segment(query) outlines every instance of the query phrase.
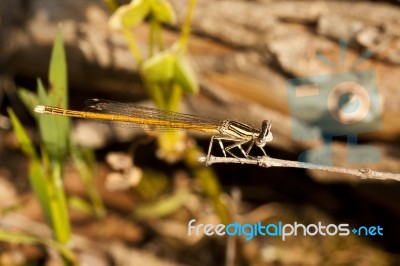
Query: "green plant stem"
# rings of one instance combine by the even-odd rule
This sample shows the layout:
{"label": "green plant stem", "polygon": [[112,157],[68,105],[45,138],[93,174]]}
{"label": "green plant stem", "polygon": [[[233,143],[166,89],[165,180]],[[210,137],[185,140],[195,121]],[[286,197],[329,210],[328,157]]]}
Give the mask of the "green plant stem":
{"label": "green plant stem", "polygon": [[171,83],[173,84],[170,84],[170,90],[168,94],[167,103],[167,109],[171,111],[175,111],[175,112],[179,111],[183,93],[181,88],[180,87],[180,86],[175,83]]}
{"label": "green plant stem", "polygon": [[[165,106],[164,99],[160,85],[155,83],[149,82],[144,81],[147,89],[147,91],[157,107],[161,109],[165,109]],[[143,77],[142,80],[145,80]]]}
{"label": "green plant stem", "polygon": [[143,58],[139,49],[137,45],[137,43],[132,32],[127,28],[124,28],[122,31],[127,41],[128,45],[129,48],[136,61],[136,62],[139,66],[143,61]]}
{"label": "green plant stem", "polygon": [[149,50],[149,57],[151,57],[154,55],[155,51],[156,34],[157,28],[157,22],[155,18],[153,17],[151,17],[150,20],[150,26]]}
{"label": "green plant stem", "polygon": [[51,180],[48,187],[49,188],[50,212],[52,223],[53,228],[56,240],[61,244],[65,244],[69,242],[71,235],[71,231],[70,227],[65,194],[63,187],[62,177],[63,175],[63,167],[62,163],[58,160],[54,160],[50,167],[52,167]]}
{"label": "green plant stem", "polygon": [[156,26],[154,30],[155,30],[155,36],[156,40],[155,40],[157,43],[159,50],[162,51],[164,50],[164,44],[162,36],[162,25],[159,23],[157,23]]}
{"label": "green plant stem", "polygon": [[191,0],[189,5],[186,17],[183,26],[180,38],[179,45],[179,52],[182,53],[186,50],[188,41],[190,35],[191,29],[191,23],[195,6],[196,4],[196,0]]}

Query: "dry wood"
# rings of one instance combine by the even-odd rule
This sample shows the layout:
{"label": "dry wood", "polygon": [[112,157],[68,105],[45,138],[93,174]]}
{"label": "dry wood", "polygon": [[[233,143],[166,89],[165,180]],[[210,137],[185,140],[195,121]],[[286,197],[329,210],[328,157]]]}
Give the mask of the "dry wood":
{"label": "dry wood", "polygon": [[253,165],[257,165],[261,167],[267,168],[272,167],[279,167],[298,168],[325,171],[336,173],[356,176],[362,179],[369,179],[391,181],[400,181],[400,174],[391,173],[385,172],[380,172],[374,171],[368,168],[353,169],[341,167],[332,167],[308,163],[278,159],[265,156],[254,158],[243,158],[223,157],[219,157],[211,156],[208,161],[205,157],[200,158],[201,161],[205,162],[209,165],[216,163],[236,163]]}

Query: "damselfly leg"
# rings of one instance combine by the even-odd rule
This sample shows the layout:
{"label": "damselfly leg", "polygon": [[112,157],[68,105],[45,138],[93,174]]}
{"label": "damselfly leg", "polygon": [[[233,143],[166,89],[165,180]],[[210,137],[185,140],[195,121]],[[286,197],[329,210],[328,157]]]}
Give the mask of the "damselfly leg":
{"label": "damselfly leg", "polygon": [[[242,158],[235,154],[232,150],[233,149],[237,147],[241,152],[243,154],[244,158],[251,158],[250,153],[255,143],[255,139],[245,140],[227,137],[228,136],[216,135],[215,135],[211,138],[208,151],[206,164],[208,164],[208,162],[211,156],[212,150],[213,145],[215,140],[217,140],[225,158],[228,154],[233,157],[238,159]],[[259,147],[264,155],[266,156],[267,155],[263,147]],[[233,142],[232,144],[225,146],[224,147],[224,142]],[[248,146],[245,151],[243,147],[243,145],[248,144]]]}

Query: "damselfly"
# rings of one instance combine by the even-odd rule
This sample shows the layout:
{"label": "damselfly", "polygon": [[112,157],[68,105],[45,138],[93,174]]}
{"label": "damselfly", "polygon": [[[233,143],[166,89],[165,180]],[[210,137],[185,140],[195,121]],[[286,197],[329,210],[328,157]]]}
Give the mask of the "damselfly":
{"label": "damselfly", "polygon": [[260,148],[264,155],[266,155],[264,147],[268,142],[272,141],[273,137],[271,130],[271,123],[267,120],[263,120],[260,131],[246,124],[229,119],[220,121],[213,119],[203,118],[193,115],[174,112],[129,104],[97,99],[91,99],[86,101],[87,108],[83,111],[70,110],[56,107],[39,105],[35,107],[35,112],[49,114],[72,117],[110,121],[127,126],[138,127],[148,130],[169,130],[173,129],[194,130],[212,134],[208,150],[206,164],[209,160],[213,144],[217,139],[225,158],[228,154],[236,158],[240,158],[231,150],[237,147],[241,152],[245,158],[249,157],[250,152],[254,145]]}

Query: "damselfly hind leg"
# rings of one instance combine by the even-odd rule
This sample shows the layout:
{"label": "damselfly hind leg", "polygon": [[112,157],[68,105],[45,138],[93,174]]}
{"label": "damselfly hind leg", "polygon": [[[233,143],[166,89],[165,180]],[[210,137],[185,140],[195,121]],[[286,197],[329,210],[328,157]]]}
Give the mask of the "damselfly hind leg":
{"label": "damselfly hind leg", "polygon": [[[215,136],[212,136],[210,140],[208,152],[207,155],[206,164],[207,166],[211,155],[211,152],[214,140],[217,136],[213,135]],[[226,156],[226,155],[222,145],[222,143],[219,144],[222,146],[222,150],[224,151],[225,158]]]}
{"label": "damselfly hind leg", "polygon": [[242,145],[248,143],[246,142],[250,142],[247,140],[243,140],[237,141],[239,140],[230,140],[235,141],[235,143],[230,145],[225,148],[226,152],[228,152],[231,156],[235,158],[240,158],[230,150],[236,147],[241,151],[245,158],[249,157],[248,156],[248,152],[247,154],[243,149]]}
{"label": "damselfly hind leg", "polygon": [[[231,141],[237,142],[237,139],[232,139],[232,138],[220,135],[215,135],[211,137],[211,138],[207,155],[206,165],[208,165],[208,162],[210,158],[214,140],[218,140],[218,142],[223,153],[224,157],[227,157],[226,151],[227,152],[232,156],[236,158],[240,158],[227,149],[229,146],[226,148],[224,146],[222,140]],[[245,153],[242,148],[243,155]],[[233,144],[234,145],[237,143]]]}

